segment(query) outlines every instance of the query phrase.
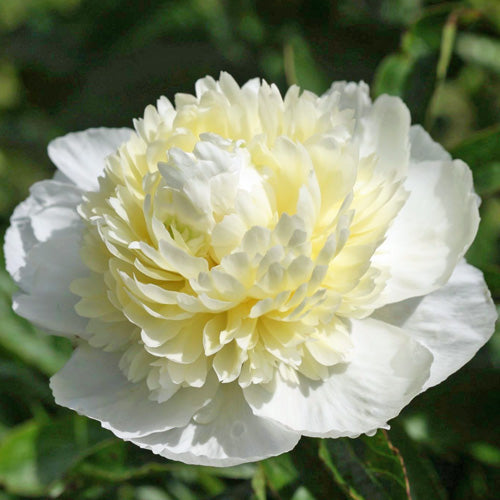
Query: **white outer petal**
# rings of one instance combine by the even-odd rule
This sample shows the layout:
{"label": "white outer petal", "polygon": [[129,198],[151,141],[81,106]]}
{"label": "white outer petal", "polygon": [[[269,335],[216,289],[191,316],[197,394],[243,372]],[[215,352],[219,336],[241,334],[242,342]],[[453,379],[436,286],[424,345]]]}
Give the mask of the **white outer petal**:
{"label": "white outer petal", "polygon": [[95,189],[98,185],[97,178],[104,167],[104,158],[130,137],[132,132],[128,129],[106,129],[102,128],[73,133],[57,139],[48,146],[49,155],[61,172],[57,173],[52,181],[43,181],[33,185],[30,197],[17,207],[11,219],[11,224],[5,236],[5,252],[7,269],[22,290],[13,300],[14,311],[51,333],[70,336],[75,334],[84,336],[87,320],[78,316],[74,309],[78,298],[68,291],[71,281],[86,274],[87,270],[79,257],[82,225],[76,209],[81,200],[82,189]]}
{"label": "white outer petal", "polygon": [[87,320],[77,315],[74,310],[74,306],[77,301],[70,293],[63,295],[47,293],[47,294],[32,295],[28,294],[18,294],[13,296],[13,310],[20,316],[28,320],[48,334],[71,338],[76,336],[85,337],[87,336],[85,329]]}
{"label": "white outer petal", "polygon": [[14,280],[18,280],[18,272],[25,264],[27,251],[37,243],[33,230],[29,216],[30,212],[34,211],[36,207],[36,202],[30,196],[16,207],[10,220],[10,225],[5,234],[4,252],[7,270]]}
{"label": "white outer petal", "polygon": [[167,402],[159,403],[150,399],[150,391],[144,382],[134,384],[125,377],[119,368],[121,353],[110,353],[82,344],[74,352],[67,364],[51,378],[50,385],[57,404],[67,407],[96,420],[100,421],[103,427],[110,430],[120,438],[128,440],[175,427],[186,425],[197,410],[211,400],[217,389],[216,377],[211,377],[201,389],[188,388],[178,390]]}
{"label": "white outer petal", "polygon": [[193,419],[187,426],[161,433],[151,434],[143,438],[132,440],[138,446],[149,449],[161,456],[191,464],[218,466],[230,466],[260,460],[289,451],[295,446],[300,438],[299,433],[288,430],[279,424],[267,419],[253,415],[237,384],[221,384],[214,401],[214,408],[210,410],[217,413],[206,423],[199,423]]}
{"label": "white outer petal", "polygon": [[[444,285],[474,239],[479,222],[478,199],[473,189],[472,175],[467,165],[460,160],[450,161],[439,148],[431,144],[426,151],[431,160],[419,162],[411,162],[405,187],[409,192],[408,200],[396,217],[386,235],[386,239],[376,252],[372,261],[377,268],[389,270],[390,277],[376,304],[377,307],[430,293]],[[418,144],[426,146],[424,131],[420,130]],[[414,150],[412,154],[421,157],[426,153]]]}
{"label": "white outer petal", "polygon": [[435,142],[425,130],[419,125],[413,125],[410,129],[410,155],[412,163],[417,163],[426,161],[441,160],[452,160],[451,156],[439,143]]}
{"label": "white outer petal", "polygon": [[30,251],[26,258],[26,265],[20,270],[18,282],[22,290],[13,297],[13,308],[17,314],[29,320],[49,333],[65,336],[79,335],[84,337],[87,319],[79,316],[74,308],[79,299],[69,291],[70,283],[75,279],[86,275],[88,271],[81,261],[79,253],[80,247],[81,227],[63,229],[46,241],[37,243]]}
{"label": "white outer petal", "polygon": [[83,190],[95,190],[99,187],[97,179],[101,174],[105,165],[105,158],[110,154],[116,151],[118,147],[129,139],[133,131],[127,128],[92,128],[81,132],[74,132],[58,138],[51,142],[48,147],[48,154],[50,158],[60,171]]}
{"label": "white outer petal", "polygon": [[402,328],[413,338],[425,346],[432,352],[434,359],[431,369],[431,374],[424,386],[424,390],[441,382],[468,362],[487,341],[494,331],[497,315],[495,307],[481,272],[463,260],[455,270],[447,284],[438,290],[422,298],[412,298],[399,303],[389,305],[375,312],[374,317]]}
{"label": "white outer petal", "polygon": [[410,155],[409,135],[411,119],[410,112],[401,99],[383,94],[373,104],[368,114],[361,119],[359,134],[361,157],[367,157],[375,153],[377,160],[375,173],[393,182],[405,177],[407,171]]}
{"label": "white outer petal", "polygon": [[299,374],[299,384],[285,381],[278,375],[275,381],[267,387],[254,385],[244,389],[244,395],[256,415],[274,420],[296,431],[309,436],[327,437],[356,436],[387,425],[387,421],[396,416],[409,401],[420,392],[429,374],[432,358],[428,350],[396,327],[369,318],[353,322],[352,339],[354,346],[350,363],[336,365],[327,380],[314,382]]}
{"label": "white outer petal", "polygon": [[22,290],[13,297],[13,308],[20,315],[51,333],[64,336],[85,335],[85,328],[87,320],[77,315],[74,308],[78,298],[69,292],[69,286],[72,280],[87,274],[87,269],[80,260],[80,246],[82,223],[75,209],[81,199],[81,190],[74,185],[59,181],[51,180],[35,183],[31,189],[31,195],[17,207],[11,219],[11,225],[6,233],[5,244],[6,268]]}
{"label": "white outer petal", "polygon": [[33,246],[40,241],[45,241],[54,233],[65,228],[74,226],[79,223],[79,217],[75,209],[81,199],[81,191],[74,185],[52,180],[36,182],[30,189],[30,196],[17,206],[10,220],[10,226],[6,232],[4,249],[7,270],[16,281],[19,279],[19,271],[24,267],[27,255]]}

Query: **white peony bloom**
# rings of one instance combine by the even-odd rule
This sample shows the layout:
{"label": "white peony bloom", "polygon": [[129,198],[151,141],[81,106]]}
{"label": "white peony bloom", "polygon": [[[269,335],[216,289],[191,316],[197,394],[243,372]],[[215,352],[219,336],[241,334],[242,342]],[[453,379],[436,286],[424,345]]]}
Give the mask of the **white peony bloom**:
{"label": "white peony bloom", "polygon": [[144,118],[134,122],[135,130],[100,128],[69,134],[50,143],[48,154],[59,170],[54,179],[34,184],[29,198],[15,209],[5,243],[6,266],[22,291],[13,299],[16,312],[51,333],[72,338],[77,346],[67,365],[50,380],[56,402],[99,421],[119,437],[168,458],[191,463],[224,466],[258,460],[293,449],[301,435],[325,437],[356,436],[385,427],[416,394],[440,382],[467,362],[492,334],[496,313],[481,273],[462,259],[475,236],[479,222],[478,203],[468,165],[453,159],[419,126],[410,126],[410,113],[398,97],[381,96],[372,104],[366,84],[336,83],[322,97],[292,86],[283,98],[276,86],[254,79],[240,87],[224,72],[218,81],[208,77],[196,82],[196,95],[177,94],[174,107],[165,97],[145,110]]}

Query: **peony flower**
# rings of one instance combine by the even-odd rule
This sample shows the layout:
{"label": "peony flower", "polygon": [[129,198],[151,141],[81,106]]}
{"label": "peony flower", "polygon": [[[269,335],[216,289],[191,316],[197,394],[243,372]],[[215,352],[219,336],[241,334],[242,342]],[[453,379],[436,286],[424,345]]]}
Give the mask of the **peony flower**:
{"label": "peony flower", "polygon": [[467,164],[454,159],[419,126],[410,126],[410,113],[400,99],[383,95],[372,103],[365,83],[335,83],[322,97],[292,86],[283,98],[276,86],[254,78],[240,88],[228,73],[221,73],[219,81],[207,77],[196,82],[196,95],[176,94],[174,107],[164,96],[128,129],[92,129],[58,138],[49,145],[49,155],[58,169],[53,179],[34,184],[30,197],[16,208],[4,244],[8,270],[22,291],[14,298],[14,310],[50,333],[73,338],[76,349],[65,367],[50,380],[56,402],[99,421],[116,435],[162,456],[190,463],[224,466],[266,458],[293,449],[301,435],[324,437],[354,437],[383,428],[420,392],[442,381],[468,361],[493,333],[496,313],[481,273],[462,259],[478,230],[478,201]]}

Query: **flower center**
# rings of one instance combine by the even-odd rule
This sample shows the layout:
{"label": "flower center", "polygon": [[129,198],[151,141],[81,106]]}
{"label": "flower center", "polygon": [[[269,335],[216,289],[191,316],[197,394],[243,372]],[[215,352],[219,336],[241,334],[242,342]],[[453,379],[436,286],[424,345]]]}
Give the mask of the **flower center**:
{"label": "flower center", "polygon": [[108,158],[98,192],[87,192],[79,211],[86,224],[81,256],[90,270],[88,277],[74,281],[71,291],[82,297],[76,312],[89,319],[87,328],[92,346],[123,351],[121,367],[131,381],[145,380],[158,401],[166,399],[181,385],[201,386],[212,370],[223,384],[236,381],[242,386],[270,382],[276,370],[293,381],[298,372],[312,379],[324,379],[333,365],[350,360],[349,318],[369,315],[385,280],[370,262],[393,218],[406,199],[400,180],[387,181],[377,168],[377,157],[361,158],[354,140],[352,112],[337,109],[338,96],[334,93],[321,97],[292,88],[283,99],[276,88],[253,81],[241,88],[226,75],[218,83],[208,78],[197,85],[197,97],[177,95],[175,109],[162,97],[157,108],[147,107],[144,118],[136,122],[136,134]]}

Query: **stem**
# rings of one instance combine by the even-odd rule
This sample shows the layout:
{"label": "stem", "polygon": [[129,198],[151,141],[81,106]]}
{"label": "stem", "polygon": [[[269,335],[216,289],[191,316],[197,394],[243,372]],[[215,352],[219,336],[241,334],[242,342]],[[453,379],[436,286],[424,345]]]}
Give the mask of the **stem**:
{"label": "stem", "polygon": [[436,111],[438,108],[439,100],[446,78],[454,47],[456,37],[457,25],[460,11],[451,11],[443,28],[440,49],[440,54],[436,70],[436,84],[426,115],[425,124],[425,128],[430,131],[434,123],[436,116]]}

